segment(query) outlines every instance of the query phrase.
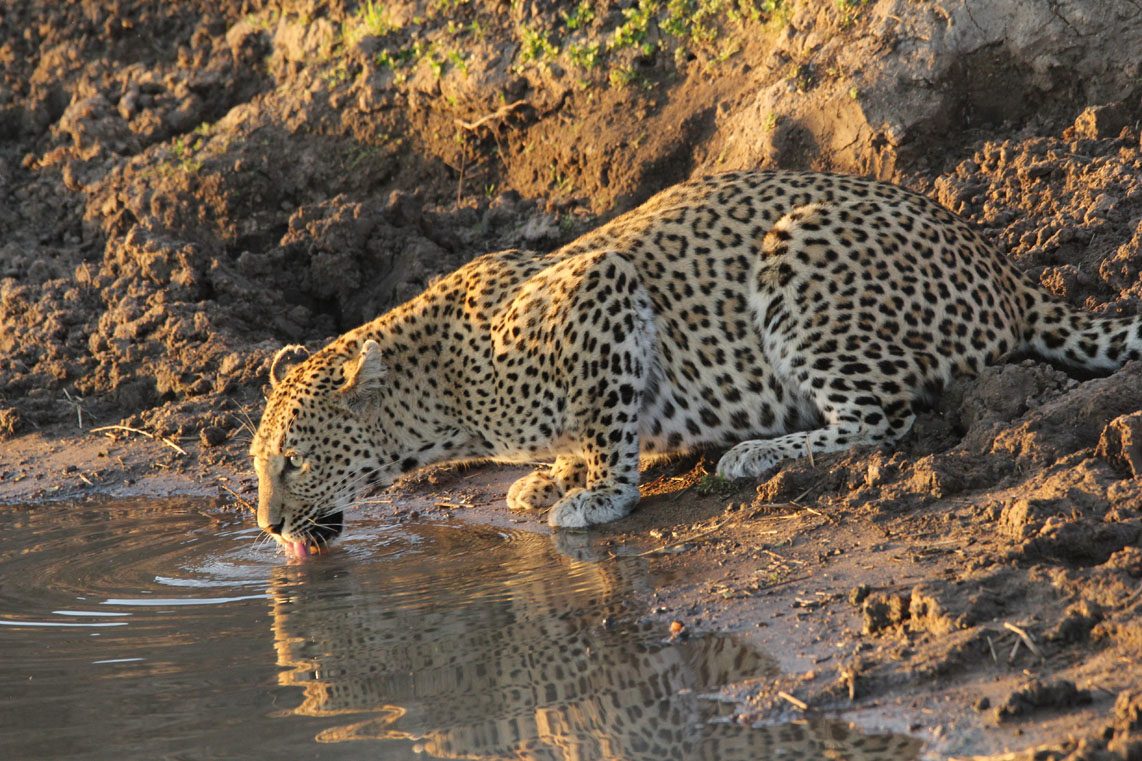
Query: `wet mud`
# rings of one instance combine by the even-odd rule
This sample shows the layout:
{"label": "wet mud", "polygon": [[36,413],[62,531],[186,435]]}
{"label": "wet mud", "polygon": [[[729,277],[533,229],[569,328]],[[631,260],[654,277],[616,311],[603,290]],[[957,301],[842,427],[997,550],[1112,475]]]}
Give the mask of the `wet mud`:
{"label": "wet mud", "polygon": [[[269,357],[286,342],[314,347],[417,293],[433,278],[491,249],[555,247],[686,177],[742,167],[812,168],[877,175],[925,193],[962,216],[1056,297],[1099,314],[1137,315],[1142,301],[1142,18],[1128,0],[1041,8],[1012,1],[701,3],[412,2],[380,4],[283,2],[45,4],[12,0],[0,12],[0,501],[15,502],[96,494],[210,494],[242,511],[254,488],[244,449],[261,409]],[[727,690],[751,722],[830,716],[917,736],[931,757],[1135,759],[1142,751],[1138,714],[1142,665],[1142,363],[1103,377],[1075,377],[1034,359],[1019,358],[951,386],[892,450],[860,450],[790,464],[765,482],[712,488],[703,478],[717,454],[690,456],[644,473],[644,502],[630,518],[592,533],[605,552],[656,554],[673,580],[642,596],[644,617],[695,632],[741,632],[783,654],[780,676]],[[508,514],[501,497],[517,470],[436,469],[409,479],[368,507],[401,522],[448,517],[542,531],[540,521]]]}

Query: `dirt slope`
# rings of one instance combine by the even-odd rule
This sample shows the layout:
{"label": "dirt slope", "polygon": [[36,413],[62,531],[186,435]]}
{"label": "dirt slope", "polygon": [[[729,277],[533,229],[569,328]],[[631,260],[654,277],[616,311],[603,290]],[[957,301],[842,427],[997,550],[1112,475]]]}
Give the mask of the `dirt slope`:
{"label": "dirt slope", "polygon": [[[250,491],[243,441],[259,411],[268,357],[285,342],[315,346],[418,292],[430,279],[486,251],[513,246],[550,249],[682,179],[729,168],[802,167],[874,174],[925,192],[968,219],[1056,296],[1101,314],[1136,314],[1142,301],[1142,10],[1135,0],[1028,3],[1011,0],[700,0],[585,2],[450,0],[387,3],[98,1],[58,4],[8,0],[0,9],[0,497],[9,501],[111,490]],[[789,658],[789,684],[742,689],[742,720],[789,718],[779,688],[801,695],[812,707],[914,730],[934,756],[1050,748],[1037,758],[1142,758],[1142,484],[1142,364],[1104,378],[1076,379],[1036,361],[1023,361],[955,385],[893,451],[859,451],[792,465],[767,482],[706,494],[696,459],[647,474],[647,502],[629,521],[597,533],[602,546],[664,546],[682,581],[647,603],[648,614],[701,626],[757,629],[761,640],[799,643],[809,655]],[[397,498],[440,493],[478,503],[502,494],[502,482],[469,500],[448,471],[408,483]],[[110,424],[147,432],[152,440],[122,430],[114,443],[90,431]],[[502,504],[473,510],[477,519],[504,520]],[[912,718],[897,721],[877,712],[891,703]],[[793,625],[776,621],[792,605]]]}

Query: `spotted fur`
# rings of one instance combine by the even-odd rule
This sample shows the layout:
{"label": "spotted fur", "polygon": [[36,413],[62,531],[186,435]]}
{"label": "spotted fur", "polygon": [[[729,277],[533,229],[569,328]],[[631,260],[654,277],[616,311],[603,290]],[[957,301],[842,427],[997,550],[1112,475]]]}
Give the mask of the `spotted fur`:
{"label": "spotted fur", "polygon": [[642,207],[550,254],[511,250],[482,256],[431,286],[417,298],[346,334],[286,374],[271,396],[251,451],[259,477],[259,524],[285,541],[320,540],[322,522],[351,505],[362,489],[431,463],[477,459],[512,461],[555,460],[514,484],[507,497],[512,509],[550,507],[550,525],[575,528],[613,520],[628,513],[638,500],[638,457],[732,444],[717,466],[727,478],[759,477],[789,458],[894,442],[912,426],[914,402],[940,389],[949,379],[1026,350],[1075,367],[1108,370],[1142,354],[1142,322],[1096,318],[1050,299],[958,218],[924,196],[870,179],[811,173],[757,172],[720,175],[667,189]]}

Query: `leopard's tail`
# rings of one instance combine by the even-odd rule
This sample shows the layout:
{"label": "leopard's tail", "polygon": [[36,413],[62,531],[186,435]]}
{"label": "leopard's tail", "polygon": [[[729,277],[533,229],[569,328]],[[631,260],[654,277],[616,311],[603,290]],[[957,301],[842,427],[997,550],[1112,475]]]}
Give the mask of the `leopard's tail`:
{"label": "leopard's tail", "polygon": [[1099,317],[1054,300],[1047,294],[1036,288],[1025,294],[1028,309],[1024,312],[1024,339],[1029,349],[1046,359],[1075,368],[1099,371],[1114,370],[1129,360],[1142,358],[1142,316],[1128,317]]}

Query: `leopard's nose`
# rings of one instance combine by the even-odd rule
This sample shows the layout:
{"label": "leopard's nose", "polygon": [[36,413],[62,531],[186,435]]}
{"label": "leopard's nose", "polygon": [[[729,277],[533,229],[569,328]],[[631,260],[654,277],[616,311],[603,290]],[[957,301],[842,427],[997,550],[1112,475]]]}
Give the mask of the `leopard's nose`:
{"label": "leopard's nose", "polygon": [[266,529],[270,534],[276,535],[280,535],[285,523],[284,518],[275,523],[267,526]]}

